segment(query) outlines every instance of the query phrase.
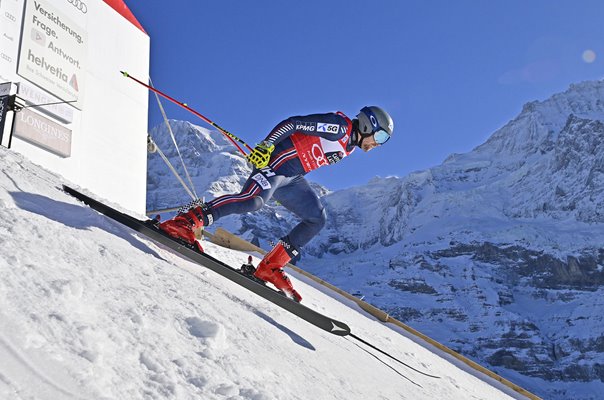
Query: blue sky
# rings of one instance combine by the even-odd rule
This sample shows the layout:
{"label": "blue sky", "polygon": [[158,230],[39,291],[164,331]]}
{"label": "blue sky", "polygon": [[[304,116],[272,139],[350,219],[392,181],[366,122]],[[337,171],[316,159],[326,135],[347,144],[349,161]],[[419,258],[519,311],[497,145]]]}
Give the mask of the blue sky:
{"label": "blue sky", "polygon": [[[524,102],[544,99],[576,82],[604,78],[604,1],[510,0],[476,1],[328,0],[282,1],[126,0],[127,4],[151,37],[151,76],[155,86],[189,105],[252,145],[263,139],[276,124],[288,116],[340,110],[353,117],[363,105],[379,105],[391,113],[395,122],[395,135],[386,145],[367,154],[359,151],[337,165],[321,168],[307,176],[333,190],[363,184],[375,176],[400,176],[440,164],[449,154],[470,151],[520,112]],[[169,118],[188,120],[202,126],[207,126],[193,115],[164,102]],[[162,122],[156,102],[150,101],[150,128]]]}

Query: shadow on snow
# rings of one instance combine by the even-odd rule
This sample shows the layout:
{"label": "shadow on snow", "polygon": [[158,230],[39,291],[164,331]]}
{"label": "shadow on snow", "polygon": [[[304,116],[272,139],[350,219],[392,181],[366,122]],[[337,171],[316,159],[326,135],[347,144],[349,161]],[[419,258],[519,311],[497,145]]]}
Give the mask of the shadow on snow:
{"label": "shadow on snow", "polygon": [[125,240],[135,248],[159,259],[164,260],[159,254],[135,238],[132,231],[128,228],[103,216],[90,208],[58,201],[41,195],[25,192],[9,192],[18,207],[24,210],[41,215],[51,220],[62,224],[66,226],[80,230],[88,230],[95,227],[104,230]]}

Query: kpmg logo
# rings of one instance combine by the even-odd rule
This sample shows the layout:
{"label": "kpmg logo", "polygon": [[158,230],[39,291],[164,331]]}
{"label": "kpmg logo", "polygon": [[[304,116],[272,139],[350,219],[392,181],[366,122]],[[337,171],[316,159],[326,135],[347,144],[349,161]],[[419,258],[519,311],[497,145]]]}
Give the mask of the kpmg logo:
{"label": "kpmg logo", "polygon": [[314,132],[316,127],[314,123],[297,123],[295,128],[297,131],[310,132]]}
{"label": "kpmg logo", "polygon": [[81,0],[66,0],[80,11],[85,14],[87,13],[87,5]]}

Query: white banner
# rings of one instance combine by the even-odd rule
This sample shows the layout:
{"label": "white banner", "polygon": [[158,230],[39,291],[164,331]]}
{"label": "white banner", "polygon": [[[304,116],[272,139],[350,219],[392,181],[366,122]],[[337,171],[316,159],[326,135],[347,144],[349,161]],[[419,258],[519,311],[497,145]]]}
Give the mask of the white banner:
{"label": "white banner", "polygon": [[[19,89],[18,93],[21,98],[27,102],[27,104],[35,106],[36,105],[54,103],[60,103],[60,99],[51,95],[34,85],[26,81],[22,81],[19,85]],[[36,109],[64,122],[65,123],[72,123],[74,116],[74,108],[65,104],[53,104],[51,105],[47,105],[40,107],[36,107]]]}
{"label": "white banner", "polygon": [[85,29],[77,25],[71,20],[45,0],[27,0],[23,24],[21,49],[19,59],[18,74],[43,88],[59,98],[74,105],[79,108],[77,102],[81,97],[83,92],[87,38]]}
{"label": "white banner", "polygon": [[23,9],[23,3],[19,1],[11,0],[12,1],[0,0],[0,81],[14,81],[16,77],[15,74],[17,63],[19,44],[19,37],[21,29],[21,24]]}

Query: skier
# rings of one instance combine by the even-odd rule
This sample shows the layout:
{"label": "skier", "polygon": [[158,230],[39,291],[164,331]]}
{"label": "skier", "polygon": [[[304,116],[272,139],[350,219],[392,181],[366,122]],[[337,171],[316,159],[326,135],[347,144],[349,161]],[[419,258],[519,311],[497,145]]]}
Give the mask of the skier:
{"label": "skier", "polygon": [[306,173],[325,165],[334,164],[350,154],[357,146],[366,152],[387,142],[393,132],[393,120],[387,112],[375,105],[362,108],[356,118],[352,120],[341,112],[291,117],[278,124],[261,143],[256,146],[246,159],[255,167],[239,193],[222,196],[205,203],[197,201],[182,207],[177,216],[160,224],[160,228],[171,236],[196,245],[195,232],[226,215],[256,211],[273,197],[302,220],[289,234],[279,240],[276,246],[263,258],[255,272],[254,276],[273,285],[298,303],[302,299],[283,271],[283,267],[293,258],[299,254],[299,249],[313,238],[323,227],[326,221],[326,213],[318,197],[304,177]]}

